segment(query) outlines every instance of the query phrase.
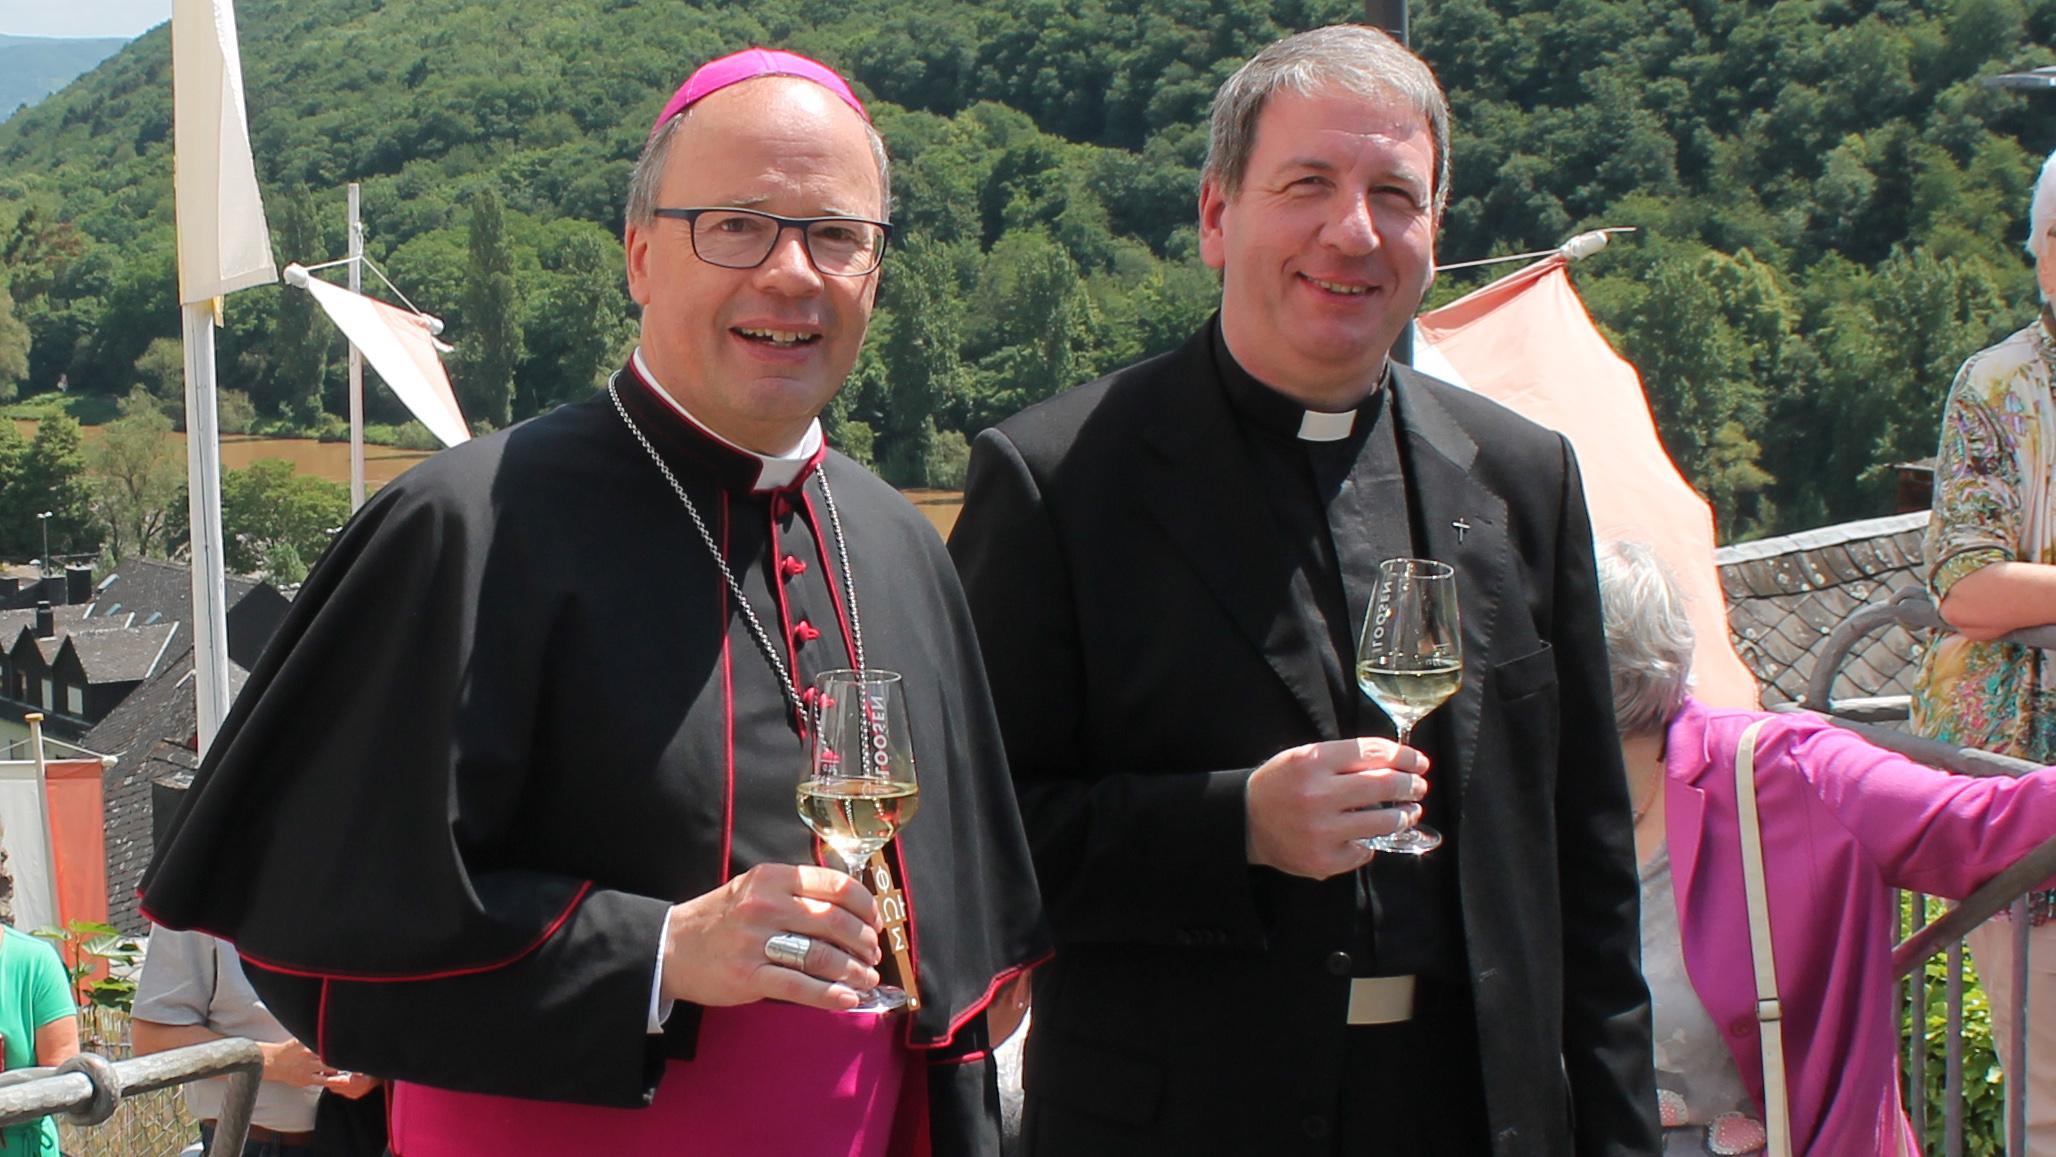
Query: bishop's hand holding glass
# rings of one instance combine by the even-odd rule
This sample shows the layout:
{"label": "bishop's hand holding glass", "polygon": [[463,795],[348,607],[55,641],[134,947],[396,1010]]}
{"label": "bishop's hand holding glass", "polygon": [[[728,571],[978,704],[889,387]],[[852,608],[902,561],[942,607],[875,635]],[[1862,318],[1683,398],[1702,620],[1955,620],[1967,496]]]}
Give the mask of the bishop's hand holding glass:
{"label": "bishop's hand holding glass", "polygon": [[[890,841],[918,809],[919,797],[903,684],[898,673],[876,670],[833,670],[816,677],[816,726],[812,757],[795,795],[801,818],[836,855],[851,878],[861,879],[867,861]],[[881,1012],[907,1006],[907,993],[896,986],[879,984],[862,993],[852,1012]]]}

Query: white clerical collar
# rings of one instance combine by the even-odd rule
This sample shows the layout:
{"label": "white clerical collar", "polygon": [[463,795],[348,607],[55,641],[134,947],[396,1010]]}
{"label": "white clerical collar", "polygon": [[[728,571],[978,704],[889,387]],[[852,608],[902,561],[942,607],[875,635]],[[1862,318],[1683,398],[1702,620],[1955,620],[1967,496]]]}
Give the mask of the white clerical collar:
{"label": "white clerical collar", "polygon": [[812,421],[796,445],[782,455],[766,455],[736,444],[694,417],[652,374],[638,346],[631,355],[634,367],[653,392],[682,418],[723,445],[757,460],[760,465],[759,476],[753,489],[760,491],[781,488],[791,483],[819,452],[823,442],[823,433],[818,418]]}
{"label": "white clerical collar", "polygon": [[1357,410],[1351,409],[1339,412],[1304,411],[1297,436],[1300,440],[1314,442],[1334,442],[1346,439],[1353,431]]}
{"label": "white clerical collar", "polygon": [[1355,422],[1362,407],[1377,399],[1378,391],[1390,388],[1392,376],[1391,364],[1388,360],[1380,374],[1378,383],[1358,406],[1345,411],[1329,412],[1308,409],[1303,411],[1297,435],[1298,440],[1313,442],[1334,442],[1346,439],[1353,433]]}

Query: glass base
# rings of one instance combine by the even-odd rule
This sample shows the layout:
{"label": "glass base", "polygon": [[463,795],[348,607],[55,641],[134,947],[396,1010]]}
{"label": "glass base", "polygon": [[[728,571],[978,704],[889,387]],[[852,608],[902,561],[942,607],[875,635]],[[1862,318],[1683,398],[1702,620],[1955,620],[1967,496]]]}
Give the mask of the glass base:
{"label": "glass base", "polygon": [[883,1013],[895,1011],[906,1007],[908,1002],[907,995],[902,989],[896,986],[882,984],[867,991],[859,991],[860,1000],[857,1005],[844,1011],[850,1013]]}
{"label": "glass base", "polygon": [[1412,855],[1420,855],[1439,847],[1443,841],[1442,836],[1430,826],[1417,824],[1386,836],[1368,838],[1357,841],[1362,845],[1376,851]]}

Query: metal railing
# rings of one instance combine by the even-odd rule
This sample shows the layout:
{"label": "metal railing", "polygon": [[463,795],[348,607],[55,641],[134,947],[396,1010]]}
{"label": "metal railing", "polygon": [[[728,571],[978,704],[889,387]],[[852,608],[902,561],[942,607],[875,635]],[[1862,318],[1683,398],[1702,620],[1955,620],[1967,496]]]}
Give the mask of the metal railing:
{"label": "metal railing", "polygon": [[[2006,1015],[2011,1029],[2003,1069],[2006,1075],[2006,1157],[2026,1155],[2027,1045],[2030,926],[2026,894],[2056,873],[2056,837],[2050,838],[1930,923],[1931,896],[1912,895],[1913,932],[1893,950],[1894,976],[1903,981],[1910,1024],[1905,1073],[1911,1095],[1906,1098],[1916,1138],[1927,1132],[1926,961],[1946,950],[1949,959],[1945,986],[1946,1032],[1943,1108],[1944,1157],[1961,1157],[1964,1151],[1964,936],[2000,911],[2010,909],[2012,934],[2010,1008],[1990,1008],[1993,1018]],[[2019,776],[2042,765],[1974,748],[1962,748],[1880,725],[1910,718],[1909,696],[1832,699],[1832,690],[1843,663],[1857,643],[1878,630],[1896,626],[1916,631],[1951,632],[1924,588],[1909,587],[1851,613],[1829,634],[1798,703],[1773,710],[1809,710],[1823,715],[1874,744],[1923,763],[1961,774]],[[2002,637],[2005,642],[2056,651],[2056,625],[2025,628]]]}
{"label": "metal railing", "polygon": [[125,1096],[160,1090],[203,1078],[228,1077],[221,1111],[207,1157],[241,1154],[261,1081],[262,1057],[255,1041],[230,1037],[114,1062],[96,1053],[82,1053],[55,1067],[38,1067],[0,1073],[0,1128],[60,1113],[71,1123],[89,1127],[110,1119]]}

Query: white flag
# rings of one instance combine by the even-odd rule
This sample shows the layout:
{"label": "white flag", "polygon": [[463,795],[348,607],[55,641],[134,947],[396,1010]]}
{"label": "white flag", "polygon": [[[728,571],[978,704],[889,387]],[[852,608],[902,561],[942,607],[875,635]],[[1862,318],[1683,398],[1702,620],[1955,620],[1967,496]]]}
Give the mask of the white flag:
{"label": "white flag", "polygon": [[233,0],[174,0],[173,23],[175,184],[181,304],[197,304],[239,289],[278,280],[255,173],[245,109]]}
{"label": "white flag", "polygon": [[[448,447],[469,439],[468,427],[456,401],[447,374],[438,355],[452,348],[436,340],[422,317],[314,277],[305,277],[305,287],[417,419]],[[296,265],[288,268],[289,281],[296,285],[303,276]]]}

